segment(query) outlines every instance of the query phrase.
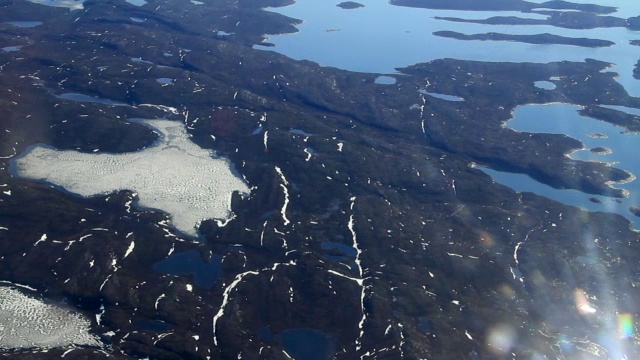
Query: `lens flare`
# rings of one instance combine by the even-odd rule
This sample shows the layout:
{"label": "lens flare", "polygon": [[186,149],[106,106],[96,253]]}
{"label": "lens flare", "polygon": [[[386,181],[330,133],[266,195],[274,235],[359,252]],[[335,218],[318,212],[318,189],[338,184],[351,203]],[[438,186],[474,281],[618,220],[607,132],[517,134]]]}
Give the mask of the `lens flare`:
{"label": "lens flare", "polygon": [[517,332],[514,328],[507,324],[498,324],[490,329],[487,338],[488,343],[490,346],[492,351],[498,354],[506,354],[510,353],[512,348],[516,345],[517,341]]}
{"label": "lens flare", "polygon": [[487,248],[492,248],[494,247],[496,243],[492,235],[484,230],[480,230],[479,233],[479,238],[478,240],[480,244]]}
{"label": "lens flare", "polygon": [[628,339],[633,337],[634,331],[634,318],[633,314],[625,313],[618,316],[619,331],[622,338]]}

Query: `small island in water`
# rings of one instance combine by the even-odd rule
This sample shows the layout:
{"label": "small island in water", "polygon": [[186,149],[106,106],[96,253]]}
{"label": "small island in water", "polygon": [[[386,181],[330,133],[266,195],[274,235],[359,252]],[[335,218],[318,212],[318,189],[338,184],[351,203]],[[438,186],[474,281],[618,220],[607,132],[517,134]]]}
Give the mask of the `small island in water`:
{"label": "small island in water", "polygon": [[337,6],[343,9],[353,9],[360,8],[364,7],[364,5],[356,2],[350,1],[345,1],[335,6]]}

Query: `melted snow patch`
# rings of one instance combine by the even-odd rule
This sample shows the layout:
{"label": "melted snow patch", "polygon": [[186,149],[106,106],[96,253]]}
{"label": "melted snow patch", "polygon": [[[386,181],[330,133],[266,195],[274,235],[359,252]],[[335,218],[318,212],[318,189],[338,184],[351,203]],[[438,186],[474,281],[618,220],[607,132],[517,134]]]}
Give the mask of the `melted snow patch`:
{"label": "melted snow patch", "polygon": [[225,159],[214,157],[212,151],[200,148],[190,140],[183,123],[166,120],[141,120],[141,122],[159,132],[159,141],[142,151],[121,154],[101,153],[86,153],[70,150],[63,151],[40,145],[36,146],[15,160],[16,169],[19,176],[37,180],[43,180],[60,186],[71,192],[84,196],[92,196],[111,193],[125,189],[135,191],[138,195],[140,207],[164,210],[172,216],[172,223],[180,231],[186,234],[195,236],[200,222],[205,219],[227,219],[232,217],[230,206],[231,196],[234,191],[249,193],[250,189],[243,181],[232,173],[230,163]]}
{"label": "melted snow patch", "polygon": [[79,314],[58,306],[52,305],[26,295],[14,288],[6,286],[0,286],[0,349],[39,348],[49,348],[73,345],[81,345],[100,346],[99,342],[89,332],[90,322]]}

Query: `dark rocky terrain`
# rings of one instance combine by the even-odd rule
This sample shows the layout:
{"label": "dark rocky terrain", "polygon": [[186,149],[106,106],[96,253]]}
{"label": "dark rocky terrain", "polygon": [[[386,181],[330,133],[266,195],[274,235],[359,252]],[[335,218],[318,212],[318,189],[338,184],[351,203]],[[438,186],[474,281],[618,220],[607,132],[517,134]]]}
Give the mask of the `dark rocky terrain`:
{"label": "dark rocky terrain", "polygon": [[[18,349],[1,354],[10,359],[70,359],[238,359],[283,359],[305,353],[290,343],[309,338],[327,358],[432,359],[549,358],[585,358],[611,355],[596,336],[619,313],[640,313],[635,279],[640,273],[640,237],[623,217],[603,212],[588,212],[528,193],[518,193],[498,184],[471,164],[527,174],[548,185],[621,198],[622,194],[607,184],[628,179],[629,174],[604,164],[572,160],[564,155],[582,144],[560,135],[519,133],[503,127],[515,106],[532,103],[565,102],[586,106],[591,115],[635,129],[637,121],[599,107],[598,103],[639,107],[640,100],[628,96],[604,63],[593,60],[539,64],[489,63],[444,59],[400,69],[394,85],[375,84],[376,74],[352,73],[251,48],[269,34],[294,31],[299,21],[260,9],[289,3],[285,0],[220,0],[199,5],[176,0],[149,3],[141,8],[116,0],[86,1],[84,10],[71,12],[18,0],[0,0],[1,21],[43,21],[35,28],[0,27],[1,42],[22,47],[18,52],[0,52],[0,268],[0,279],[33,287],[49,300],[65,302],[91,316],[92,330],[106,345],[100,349]],[[126,119],[161,116],[186,123],[195,143],[228,157],[253,189],[250,198],[234,197],[231,205],[236,217],[222,228],[214,221],[204,221],[198,240],[177,236],[164,213],[127,207],[134,195],[129,191],[90,198],[78,197],[10,174],[11,159],[36,143],[84,151],[126,152],[141,149],[156,140],[153,132]],[[220,262],[220,277],[210,286],[195,286],[195,275],[171,275],[153,269],[172,254],[196,250],[204,263]],[[64,100],[53,96],[70,92],[126,103],[122,106]],[[576,310],[576,293],[589,293],[598,314],[586,315]],[[429,98],[418,92],[428,80],[431,91],[464,97],[463,103]],[[491,344],[496,333],[510,337],[507,352]],[[517,9],[533,6],[523,1],[481,3]],[[539,90],[533,83],[557,77],[555,91]],[[636,338],[623,341],[630,359],[638,355]],[[156,78],[175,78],[172,86],[159,86]],[[123,257],[132,240],[136,245],[131,255]],[[573,5],[599,12],[608,8]]]}

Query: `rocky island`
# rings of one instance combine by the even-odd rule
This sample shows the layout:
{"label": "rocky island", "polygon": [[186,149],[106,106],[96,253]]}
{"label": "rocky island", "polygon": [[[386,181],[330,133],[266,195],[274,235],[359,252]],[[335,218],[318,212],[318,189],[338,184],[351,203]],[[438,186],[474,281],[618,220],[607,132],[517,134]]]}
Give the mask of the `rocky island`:
{"label": "rocky island", "polygon": [[548,25],[561,28],[576,29],[589,29],[609,27],[627,27],[628,23],[626,19],[612,16],[603,16],[598,14],[587,12],[565,11],[545,11],[537,10],[531,12],[537,14],[548,15],[546,19],[540,19],[524,18],[513,16],[495,16],[484,19],[468,19],[449,17],[435,17],[439,19],[454,22],[499,25]]}
{"label": "rocky island", "polygon": [[549,34],[523,35],[516,35],[495,33],[477,34],[467,35],[452,31],[438,31],[433,33],[434,35],[444,37],[452,38],[460,40],[503,41],[514,41],[532,44],[554,44],[578,46],[591,47],[607,47],[615,44],[611,41],[605,40],[582,38],[571,38]]}
{"label": "rocky island", "polygon": [[576,3],[568,1],[553,0],[540,2],[532,2],[524,0],[490,0],[481,2],[465,1],[429,0],[430,1],[412,0],[391,0],[392,4],[399,6],[433,9],[461,10],[470,11],[511,11],[530,12],[536,9],[573,10],[587,13],[602,14],[609,14],[616,11],[615,7],[586,3]]}
{"label": "rocky island", "polygon": [[364,5],[356,2],[350,1],[345,1],[335,6],[337,6],[343,9],[355,9],[359,8],[364,7]]}

